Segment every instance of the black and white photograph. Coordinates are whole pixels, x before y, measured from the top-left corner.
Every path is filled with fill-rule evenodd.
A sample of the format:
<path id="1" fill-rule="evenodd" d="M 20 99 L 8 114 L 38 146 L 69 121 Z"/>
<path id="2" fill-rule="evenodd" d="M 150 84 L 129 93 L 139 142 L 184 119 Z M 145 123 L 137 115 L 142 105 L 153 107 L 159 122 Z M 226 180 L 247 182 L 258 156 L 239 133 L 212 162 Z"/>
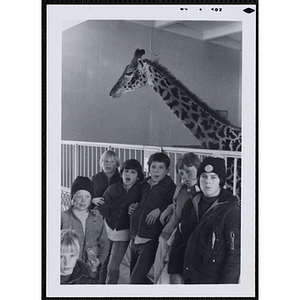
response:
<path id="1" fill-rule="evenodd" d="M 254 297 L 256 293 L 256 217 L 256 137 L 257 107 L 256 88 L 257 18 L 255 5 L 59 5 L 47 5 L 46 90 L 47 106 L 47 185 L 45 208 L 46 272 L 46 297 Z"/>

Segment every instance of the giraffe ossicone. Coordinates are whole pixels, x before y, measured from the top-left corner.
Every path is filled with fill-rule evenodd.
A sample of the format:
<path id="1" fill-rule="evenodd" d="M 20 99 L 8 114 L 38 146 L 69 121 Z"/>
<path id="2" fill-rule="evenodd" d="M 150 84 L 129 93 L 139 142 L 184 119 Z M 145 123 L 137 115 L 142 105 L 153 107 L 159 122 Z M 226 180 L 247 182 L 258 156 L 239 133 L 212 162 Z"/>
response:
<path id="1" fill-rule="evenodd" d="M 180 121 L 196 138 L 200 142 L 202 147 L 207 149 L 211 149 L 235 151 L 241 151 L 242 139 L 241 132 L 241 128 L 234 126 L 227 120 L 221 117 L 216 111 L 190 91 L 164 67 L 156 62 L 142 58 L 146 51 L 142 49 L 137 49 L 131 62 L 126 67 L 122 75 L 110 91 L 110 97 L 115 98 L 120 97 L 123 93 L 130 92 L 145 86 L 150 86 L 163 100 Z M 229 158 L 227 161 L 228 176 L 227 181 L 232 181 L 233 171 L 233 162 L 229 163 Z M 240 189 L 240 177 L 237 180 L 237 187 Z M 240 158 L 238 164 L 239 177 L 241 172 L 240 167 Z M 237 193 L 241 194 L 239 189 Z"/>

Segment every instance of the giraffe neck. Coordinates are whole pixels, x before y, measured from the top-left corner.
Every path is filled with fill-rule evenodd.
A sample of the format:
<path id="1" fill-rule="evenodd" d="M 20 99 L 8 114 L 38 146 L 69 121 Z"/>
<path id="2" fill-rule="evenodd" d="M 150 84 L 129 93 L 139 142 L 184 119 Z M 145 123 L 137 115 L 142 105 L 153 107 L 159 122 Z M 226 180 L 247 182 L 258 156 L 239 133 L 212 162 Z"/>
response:
<path id="1" fill-rule="evenodd" d="M 220 117 L 217 113 L 204 102 L 185 88 L 173 75 L 169 74 L 167 70 L 155 63 L 148 60 L 143 60 L 146 62 L 147 84 L 153 88 L 161 97 L 167 105 L 182 123 L 201 143 L 203 148 L 226 150 L 237 151 L 241 151 L 241 130 Z"/>

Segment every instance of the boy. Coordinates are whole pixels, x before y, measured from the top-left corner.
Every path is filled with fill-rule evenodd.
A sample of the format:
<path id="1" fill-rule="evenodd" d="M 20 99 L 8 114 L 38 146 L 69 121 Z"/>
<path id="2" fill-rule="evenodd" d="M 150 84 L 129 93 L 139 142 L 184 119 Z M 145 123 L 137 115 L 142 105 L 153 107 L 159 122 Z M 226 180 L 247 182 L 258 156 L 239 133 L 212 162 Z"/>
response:
<path id="1" fill-rule="evenodd" d="M 169 272 L 174 283 L 199 284 L 231 284 L 238 283 L 240 272 L 240 207 L 238 204 L 238 199 L 225 189 L 223 188 L 226 181 L 226 171 L 224 159 L 217 157 L 206 157 L 201 164 L 198 170 L 199 183 L 201 191 L 185 203 L 182 213 L 182 221 L 177 229 L 174 242 L 171 250 L 169 264 Z"/>
<path id="2" fill-rule="evenodd" d="M 100 167 L 101 171 L 93 176 L 92 179 L 93 188 L 94 196 L 93 202 L 91 204 L 91 209 L 95 208 L 95 204 L 96 206 L 100 200 L 99 197 L 102 197 L 104 192 L 107 188 L 111 184 L 119 182 L 121 177 L 118 169 L 120 165 L 120 161 L 118 156 L 115 152 L 111 150 L 106 150 L 101 156 L 99 162 Z"/>
<path id="3" fill-rule="evenodd" d="M 147 274 L 153 264 L 158 244 L 158 239 L 163 227 L 159 220 L 160 215 L 172 201 L 173 195 L 176 187 L 173 181 L 168 175 L 170 164 L 170 158 L 164 153 L 161 152 L 152 154 L 148 161 L 148 165 L 150 176 L 143 180 L 140 187 L 141 195 L 141 199 L 136 209 L 132 212 L 133 205 L 129 206 L 130 220 L 130 227 L 133 238 L 131 251 L 131 255 L 130 272 L 131 270 L 130 281 L 131 284 L 140 284 L 147 283 Z"/>
<path id="4" fill-rule="evenodd" d="M 102 277 L 103 276 L 107 284 L 117 284 L 119 277 L 119 268 L 128 246 L 130 239 L 130 220 L 128 212 L 129 206 L 133 203 L 139 202 L 140 198 L 140 182 L 144 177 L 141 164 L 135 159 L 129 159 L 124 162 L 121 169 L 121 180 L 117 183 L 110 185 L 103 194 L 103 201 L 99 202 L 99 210 L 105 219 L 106 228 L 110 245 L 110 253 L 104 265 Z"/>
<path id="5" fill-rule="evenodd" d="M 60 284 L 96 284 L 97 282 L 95 278 L 93 273 L 83 261 L 79 260 L 80 246 L 79 238 L 73 231 L 69 230 L 61 230 L 60 251 Z"/>
<path id="6" fill-rule="evenodd" d="M 174 194 L 173 203 L 169 205 L 165 211 L 160 215 L 160 222 L 165 225 L 159 238 L 159 243 L 154 264 L 154 284 L 170 284 L 170 276 L 167 272 L 170 248 L 173 240 L 170 237 L 176 228 L 181 220 L 182 209 L 186 201 L 191 198 L 194 194 L 200 190 L 197 184 L 197 170 L 200 164 L 200 159 L 195 153 L 187 153 L 178 159 L 176 166 L 176 170 L 179 174 L 182 182 L 177 186 Z"/>
<path id="7" fill-rule="evenodd" d="M 107 257 L 109 250 L 109 245 L 104 221 L 98 210 L 90 211 L 90 205 L 93 194 L 93 187 L 90 179 L 87 177 L 78 176 L 74 181 L 71 188 L 71 192 L 72 206 L 66 211 L 62 212 L 61 219 L 61 229 L 69 229 L 74 231 L 78 235 L 80 243 L 80 249 L 79 258 L 83 261 L 88 263 L 96 275 L 99 271 L 100 264 L 103 264 Z"/>

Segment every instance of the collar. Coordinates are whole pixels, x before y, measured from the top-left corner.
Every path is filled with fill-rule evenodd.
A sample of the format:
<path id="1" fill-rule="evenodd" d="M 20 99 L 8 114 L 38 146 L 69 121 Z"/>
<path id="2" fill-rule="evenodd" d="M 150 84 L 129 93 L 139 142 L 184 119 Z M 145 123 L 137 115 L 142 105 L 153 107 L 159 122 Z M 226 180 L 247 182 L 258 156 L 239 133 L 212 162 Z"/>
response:
<path id="1" fill-rule="evenodd" d="M 184 184 L 182 185 L 186 186 L 186 190 L 189 192 L 197 193 L 200 192 L 200 189 L 198 185 L 196 183 L 195 185 L 191 187 L 190 191 L 188 191 L 188 187 Z"/>
<path id="2" fill-rule="evenodd" d="M 158 185 L 162 185 L 168 188 L 171 184 L 172 186 L 173 181 L 169 175 L 166 175 L 163 179 L 156 184 L 154 185 L 160 184 Z M 142 183 L 141 181 L 142 184 L 147 183 L 149 184 L 148 181 L 151 177 L 151 176 L 146 177 L 148 178 L 143 179 Z"/>
<path id="3" fill-rule="evenodd" d="M 96 208 L 91 209 L 89 206 L 88 210 L 88 214 L 87 219 L 91 217 L 98 217 L 100 214 L 99 209 L 98 211 L 97 206 L 94 207 Z M 78 218 L 74 212 L 73 210 L 73 206 L 70 206 L 70 208 L 68 210 L 69 213 L 74 217 L 78 219 Z"/>
<path id="4" fill-rule="evenodd" d="M 202 217 L 207 214 L 210 210 L 219 205 L 223 204 L 227 202 L 231 199 L 231 194 L 234 198 L 234 196 L 224 189 L 221 189 L 220 193 L 218 197 L 212 204 L 209 208 L 203 215 Z M 196 212 L 198 218 L 198 205 L 203 194 L 202 192 L 197 192 L 192 198 L 192 203 Z"/>

